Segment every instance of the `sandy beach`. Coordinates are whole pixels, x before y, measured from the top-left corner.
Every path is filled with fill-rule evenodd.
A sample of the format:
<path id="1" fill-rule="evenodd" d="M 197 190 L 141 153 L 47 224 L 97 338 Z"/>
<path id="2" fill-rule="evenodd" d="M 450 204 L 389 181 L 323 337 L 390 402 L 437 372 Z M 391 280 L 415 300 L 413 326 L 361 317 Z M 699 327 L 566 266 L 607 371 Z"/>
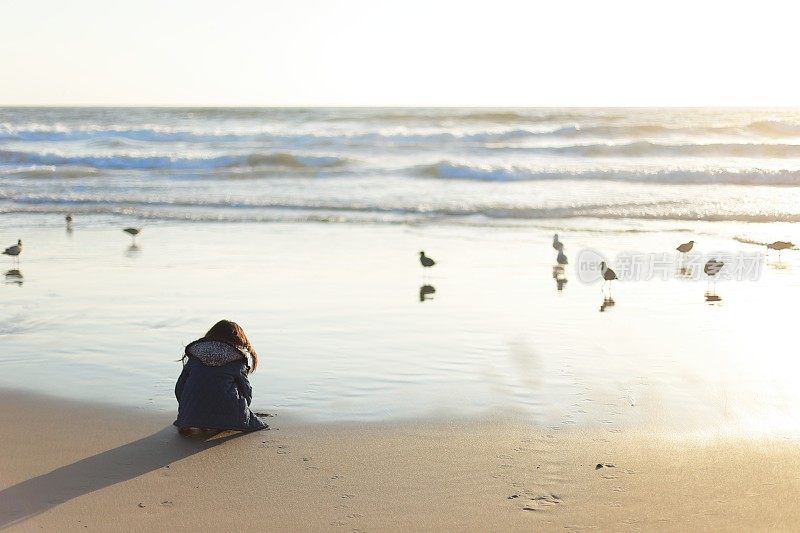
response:
<path id="1" fill-rule="evenodd" d="M 375 424 L 306 424 L 277 417 L 270 418 L 271 430 L 248 434 L 224 434 L 207 441 L 180 438 L 167 415 L 137 412 L 4 391 L 0 395 L 0 424 L 5 428 L 0 449 L 0 527 L 13 531 L 56 530 L 142 531 L 227 529 L 249 531 L 549 530 L 795 530 L 799 519 L 800 480 L 794 473 L 800 465 L 800 442 L 784 439 L 682 439 L 665 436 L 589 431 L 544 432 L 523 422 L 497 418 Z"/>
<path id="2" fill-rule="evenodd" d="M 649 530 L 797 530 L 800 453 L 800 368 L 794 338 L 800 289 L 800 187 L 800 113 L 796 110 L 576 109 L 362 109 L 0 108 L 0 252 L 0 307 L 0 530 L 480 531 Z M 174 390 L 185 348 L 223 318 L 240 323 L 251 345 L 258 353 L 258 370 L 249 376 L 253 411 L 272 414 L 269 432 L 220 435 L 208 441 L 180 437 L 172 424 L 178 410 Z M 201 387 L 180 400 L 206 399 L 205 411 L 216 411 L 229 392 L 240 412 L 239 388 L 213 394 Z M 605 284 L 590 276 L 605 263 L 619 275 Z M 423 269 L 421 251 L 436 264 Z M 781 252 L 766 245 L 788 240 Z M 216 347 L 208 357 L 231 354 Z M 246 355 L 231 359 L 243 369 Z"/>

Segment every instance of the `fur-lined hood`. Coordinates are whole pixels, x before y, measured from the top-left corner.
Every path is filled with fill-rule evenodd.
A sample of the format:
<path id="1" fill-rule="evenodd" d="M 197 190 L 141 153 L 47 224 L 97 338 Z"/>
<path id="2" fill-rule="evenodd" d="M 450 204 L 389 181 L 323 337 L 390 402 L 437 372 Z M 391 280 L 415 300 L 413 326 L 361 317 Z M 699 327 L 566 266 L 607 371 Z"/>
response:
<path id="1" fill-rule="evenodd" d="M 198 339 L 187 346 L 185 350 L 185 354 L 198 358 L 205 366 L 221 366 L 238 360 L 242 360 L 247 364 L 248 368 L 252 368 L 252 358 L 245 348 L 238 348 L 224 342 L 214 340 Z"/>

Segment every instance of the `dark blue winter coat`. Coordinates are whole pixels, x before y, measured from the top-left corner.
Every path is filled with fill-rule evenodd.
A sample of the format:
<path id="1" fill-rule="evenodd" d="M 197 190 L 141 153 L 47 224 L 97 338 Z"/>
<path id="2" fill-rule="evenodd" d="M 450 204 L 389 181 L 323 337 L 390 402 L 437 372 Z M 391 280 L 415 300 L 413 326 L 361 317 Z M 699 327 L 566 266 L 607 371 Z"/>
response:
<path id="1" fill-rule="evenodd" d="M 217 341 L 200 339 L 189 344 L 185 351 L 187 360 L 176 384 L 175 393 L 179 404 L 177 420 L 173 424 L 180 427 L 212 428 L 222 430 L 255 431 L 267 427 L 249 408 L 252 398 L 252 390 L 247 374 L 249 367 L 249 360 L 246 354 L 231 345 Z"/>

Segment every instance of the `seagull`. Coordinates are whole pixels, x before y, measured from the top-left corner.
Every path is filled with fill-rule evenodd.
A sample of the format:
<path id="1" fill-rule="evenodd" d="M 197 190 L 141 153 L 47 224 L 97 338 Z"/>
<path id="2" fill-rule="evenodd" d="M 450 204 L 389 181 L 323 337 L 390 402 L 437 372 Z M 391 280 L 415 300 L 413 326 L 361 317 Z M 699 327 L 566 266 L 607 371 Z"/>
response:
<path id="1" fill-rule="evenodd" d="M 559 239 L 558 234 L 554 234 L 553 238 L 553 242 L 552 245 L 555 250 L 560 251 L 563 249 L 563 243 L 559 241 Z"/>
<path id="2" fill-rule="evenodd" d="M 139 228 L 135 228 L 129 227 L 122 230 L 126 233 L 127 233 L 132 236 L 133 243 L 135 240 L 136 236 L 140 233 L 141 229 Z"/>
<path id="3" fill-rule="evenodd" d="M 558 265 L 567 265 L 568 263 L 568 259 L 566 255 L 564 254 L 563 249 L 563 244 L 561 249 L 559 249 L 558 254 L 556 259 Z"/>
<path id="4" fill-rule="evenodd" d="M 778 250 L 779 260 L 780 262 L 780 252 L 786 249 L 790 249 L 794 247 L 793 243 L 785 241 L 776 241 L 766 245 L 768 250 L 772 249 L 773 250 Z"/>
<path id="5" fill-rule="evenodd" d="M 15 258 L 17 262 L 22 251 L 22 241 L 18 240 L 17 244 L 9 247 L 4 250 L 3 255 L 7 255 L 11 256 Z"/>
<path id="6" fill-rule="evenodd" d="M 437 263 L 431 258 L 426 256 L 424 251 L 419 251 L 420 257 L 420 262 L 424 268 L 428 268 L 433 266 Z"/>
<path id="7" fill-rule="evenodd" d="M 692 250 L 695 241 L 691 240 L 691 241 L 682 244 L 677 247 L 676 250 L 684 254 L 687 253 Z"/>

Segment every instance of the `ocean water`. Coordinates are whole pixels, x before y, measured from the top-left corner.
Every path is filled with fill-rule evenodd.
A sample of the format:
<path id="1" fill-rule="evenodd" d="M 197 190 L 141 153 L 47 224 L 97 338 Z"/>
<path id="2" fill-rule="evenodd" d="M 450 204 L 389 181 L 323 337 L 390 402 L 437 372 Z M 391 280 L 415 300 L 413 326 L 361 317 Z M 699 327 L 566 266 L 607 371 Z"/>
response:
<path id="1" fill-rule="evenodd" d="M 58 109 L 0 108 L 0 212 L 65 212 L 130 215 L 142 219 L 244 221 L 438 222 L 478 224 L 526 224 L 545 219 L 775 221 L 800 221 L 800 110 L 742 109 Z"/>
<path id="2" fill-rule="evenodd" d="M 317 420 L 388 420 L 514 414 L 552 431 L 589 427 L 599 430 L 800 434 L 800 391 L 792 330 L 800 286 L 797 250 L 764 256 L 764 243 L 780 239 L 800 242 L 800 112 L 790 110 L 450 109 L 0 109 L 0 247 L 24 239 L 25 249 L 19 263 L 0 255 L 0 385 L 144 409 L 174 410 L 173 388 L 183 347 L 223 316 L 243 324 L 264 361 L 253 379 L 256 409 Z M 686 279 L 675 269 L 668 278 L 615 282 L 609 293 L 581 280 L 575 269 L 579 252 L 591 248 L 613 261 L 621 253 L 673 254 L 676 245 L 692 239 L 699 258 L 739 253 L 758 258 L 759 276 L 745 281 Z M 557 280 L 552 235 L 560 234 L 570 262 Z M 416 257 L 422 249 L 439 262 L 424 273 Z M 131 225 L 144 227 L 135 244 L 120 229 Z M 63 216 L 70 211 L 76 219 L 72 231 L 65 231 Z"/>

